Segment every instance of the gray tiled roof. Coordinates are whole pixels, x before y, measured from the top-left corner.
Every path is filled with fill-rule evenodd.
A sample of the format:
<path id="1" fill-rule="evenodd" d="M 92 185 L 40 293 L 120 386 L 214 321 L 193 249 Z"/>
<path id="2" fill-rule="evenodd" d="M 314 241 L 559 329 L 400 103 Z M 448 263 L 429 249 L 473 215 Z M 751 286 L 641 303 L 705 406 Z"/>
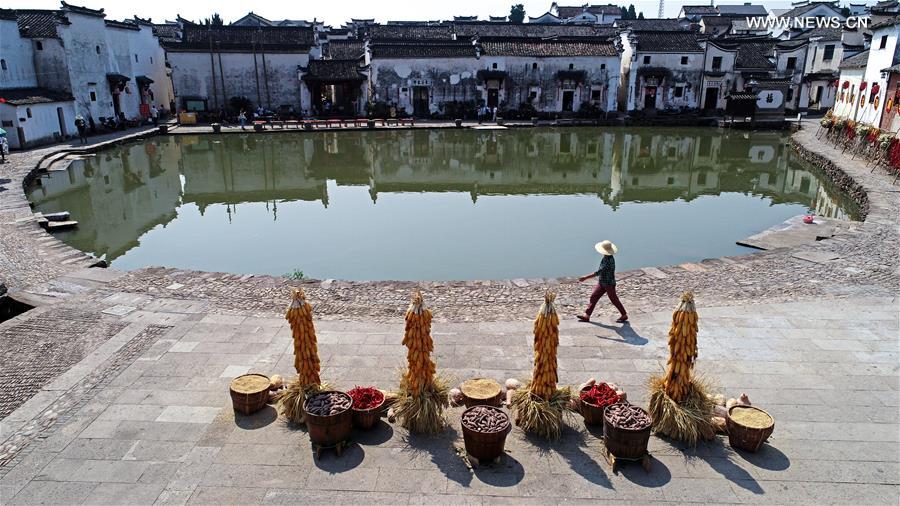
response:
<path id="1" fill-rule="evenodd" d="M 184 25 L 181 42 L 168 44 L 168 48 L 174 50 L 199 50 L 208 51 L 211 45 L 218 49 L 247 50 L 255 48 L 262 49 L 302 50 L 311 47 L 314 42 L 313 30 L 308 27 L 268 27 L 246 26 L 219 26 L 213 27 L 197 25 Z"/>
<path id="2" fill-rule="evenodd" d="M 305 78 L 309 78 L 329 81 L 342 80 L 360 80 L 365 78 L 359 72 L 359 67 L 357 61 L 351 60 L 310 60 Z"/>
<path id="3" fill-rule="evenodd" d="M 480 23 L 454 23 L 454 30 L 459 38 L 476 36 L 483 37 L 529 37 L 544 38 L 557 36 L 564 37 L 611 37 L 616 34 L 616 30 L 610 26 L 572 25 L 533 24 L 525 23 L 521 24 L 488 22 Z"/>
<path id="4" fill-rule="evenodd" d="M 867 50 L 860 53 L 842 60 L 839 66 L 840 69 L 857 69 L 866 68 L 868 61 L 869 51 Z"/>
<path id="5" fill-rule="evenodd" d="M 633 20 L 619 20 L 615 21 L 616 26 L 630 29 L 634 31 L 682 31 L 689 30 L 688 20 L 669 19 L 655 19 Z"/>
<path id="6" fill-rule="evenodd" d="M 834 9 L 836 12 L 840 12 L 840 9 L 835 9 L 831 3 L 827 2 L 813 2 L 806 5 L 800 6 L 789 10 L 781 14 L 780 17 L 786 18 L 799 17 L 804 17 L 805 14 L 817 7 L 822 6 Z"/>
<path id="7" fill-rule="evenodd" d="M 413 44 L 397 42 L 393 43 L 376 43 L 371 46 L 372 58 L 475 58 L 476 54 L 474 45 L 470 42 L 458 42 L 454 41 L 442 42 L 433 42 L 429 41 Z"/>
<path id="8" fill-rule="evenodd" d="M 607 41 L 552 40 L 542 41 L 523 39 L 509 39 L 505 40 L 488 40 L 481 42 L 484 55 L 524 56 L 547 57 L 606 56 L 616 56 L 618 52 L 613 44 Z"/>
<path id="9" fill-rule="evenodd" d="M 685 14 L 690 15 L 708 15 L 706 14 L 714 15 L 718 13 L 718 11 L 716 7 L 709 5 L 683 5 L 682 8 Z"/>
<path id="10" fill-rule="evenodd" d="M 0 90 L 0 95 L 8 104 L 15 105 L 28 105 L 32 104 L 70 101 L 75 100 L 70 93 L 64 91 L 38 87 L 27 88 L 7 89 Z"/>
<path id="11" fill-rule="evenodd" d="M 735 68 L 740 69 L 771 69 L 775 68 L 775 64 L 769 59 L 774 57 L 774 51 L 775 41 L 768 41 L 766 42 L 755 42 L 743 43 L 738 46 L 737 56 L 735 62 Z"/>
<path id="12" fill-rule="evenodd" d="M 369 34 L 372 40 L 452 40 L 452 27 L 449 25 L 423 25 L 375 25 L 368 27 Z"/>
<path id="13" fill-rule="evenodd" d="M 698 52 L 703 52 L 702 47 L 698 44 L 697 34 L 689 31 L 673 31 L 665 32 L 644 31 L 633 33 L 635 39 L 638 51 L 643 52 L 677 53 Z"/>
<path id="14" fill-rule="evenodd" d="M 338 60 L 342 60 L 358 59 L 364 55 L 364 41 L 353 39 L 347 40 L 337 40 L 329 41 L 326 46 L 326 53 L 329 58 Z"/>
<path id="15" fill-rule="evenodd" d="M 20 33 L 23 37 L 32 38 L 59 38 L 57 27 L 58 23 L 67 23 L 65 16 L 60 11 L 50 10 L 32 10 L 24 9 L 22 10 L 16 10 L 18 25 Z"/>
<path id="16" fill-rule="evenodd" d="M 158 37 L 161 42 L 177 42 L 180 38 L 180 27 L 176 24 L 170 24 L 154 24 L 152 30 L 154 35 Z"/>

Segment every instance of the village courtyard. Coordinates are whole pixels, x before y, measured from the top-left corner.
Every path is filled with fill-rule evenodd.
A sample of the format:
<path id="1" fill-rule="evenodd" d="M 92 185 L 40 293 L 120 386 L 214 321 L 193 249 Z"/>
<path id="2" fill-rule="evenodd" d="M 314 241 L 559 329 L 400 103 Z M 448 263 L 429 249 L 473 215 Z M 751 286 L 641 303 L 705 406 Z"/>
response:
<path id="1" fill-rule="evenodd" d="M 465 282 L 373 282 L 315 281 L 161 268 L 125 271 L 85 267 L 86 257 L 49 239 L 34 223 L 20 183 L 40 159 L 69 145 L 13 154 L 3 168 L 3 256 L 8 284 L 34 300 L 53 301 L 0 324 L 4 349 L 2 494 L 4 504 L 281 503 L 421 503 L 425 504 L 630 501 L 649 502 L 895 503 L 898 496 L 897 236 L 898 197 L 888 178 L 816 141 L 816 124 L 811 122 L 791 137 L 798 147 L 828 158 L 866 189 L 869 208 L 866 220 L 841 227 L 828 239 L 756 253 L 619 273 L 621 297 L 630 309 L 628 325 L 616 324 L 609 305 L 588 325 L 574 319 L 591 287 L 563 277 Z M 733 449 L 722 434 L 693 448 L 665 437 L 650 437 L 651 471 L 625 463 L 614 474 L 603 456 L 603 440 L 575 414 L 567 420 L 560 440 L 551 442 L 513 429 L 499 463 L 471 468 L 464 457 L 458 407 L 446 411 L 447 428 L 435 436 L 416 435 L 384 418 L 370 431 L 355 430 L 341 457 L 327 451 L 316 459 L 306 430 L 287 422 L 272 405 L 248 417 L 233 411 L 227 389 L 232 378 L 250 372 L 290 377 L 295 373 L 291 329 L 283 314 L 291 286 L 304 287 L 313 307 L 322 377 L 342 390 L 365 384 L 394 390 L 405 361 L 403 313 L 413 292 L 420 289 L 435 316 L 432 329 L 436 367 L 458 382 L 475 377 L 528 379 L 533 359 L 531 321 L 546 290 L 555 291 L 561 316 L 558 357 L 560 384 L 578 385 L 591 377 L 619 384 L 633 404 L 647 405 L 647 378 L 662 371 L 668 355 L 666 340 L 673 309 L 682 290 L 694 290 L 700 315 L 697 371 L 714 379 L 717 391 L 733 398 L 743 393 L 777 420 L 774 433 L 757 453 Z"/>
<path id="2" fill-rule="evenodd" d="M 27 9 L 0 9 L 0 504 L 463 504 L 650 503 L 899 504 L 900 488 L 900 138 L 900 5 L 813 2 L 703 5 L 548 5 L 469 1 L 417 6 L 413 17 L 441 21 L 406 21 L 408 4 L 362 3 L 276 8 L 277 19 L 229 5 L 199 5 L 85 6 L 37 0 Z"/>

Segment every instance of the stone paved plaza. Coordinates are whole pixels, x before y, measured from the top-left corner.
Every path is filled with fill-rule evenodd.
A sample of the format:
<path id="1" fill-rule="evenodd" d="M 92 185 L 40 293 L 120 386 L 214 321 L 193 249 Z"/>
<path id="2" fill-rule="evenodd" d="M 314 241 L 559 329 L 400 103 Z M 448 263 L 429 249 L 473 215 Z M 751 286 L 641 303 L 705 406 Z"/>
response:
<path id="1" fill-rule="evenodd" d="M 476 376 L 525 379 L 531 367 L 531 321 L 546 288 L 557 290 L 563 319 L 559 364 L 562 383 L 576 385 L 591 377 L 622 384 L 633 403 L 644 404 L 647 378 L 665 364 L 667 323 L 681 290 L 695 290 L 700 314 L 700 369 L 730 398 L 744 393 L 776 418 L 775 434 L 758 454 L 733 451 L 723 436 L 692 449 L 652 436 L 653 472 L 627 465 L 614 475 L 601 456 L 601 441 L 576 418 L 571 419 L 561 441 L 551 444 L 512 432 L 501 464 L 471 471 L 457 453 L 462 444 L 458 408 L 448 412 L 449 429 L 440 437 L 411 436 L 397 425 L 381 422 L 373 432 L 355 432 L 352 446 L 341 458 L 329 453 L 314 460 L 306 432 L 283 422 L 271 407 L 251 417 L 234 416 L 227 386 L 231 378 L 248 371 L 290 376 L 294 370 L 289 330 L 281 315 L 291 280 L 153 268 L 124 273 L 111 269 L 85 268 L 94 261 L 39 230 L 21 190 L 22 180 L 44 156 L 54 156 L 64 145 L 13 155 L 11 164 L 0 166 L 0 277 L 17 296 L 37 302 L 39 307 L 0 325 L 0 504 L 369 503 L 414 504 L 638 502 L 897 504 L 900 499 L 900 223 L 900 188 L 859 160 L 849 160 L 815 138 L 814 122 L 793 139 L 814 163 L 829 159 L 860 186 L 868 211 L 866 221 L 843 223 L 831 239 L 743 256 L 621 273 L 620 294 L 632 314 L 630 325 L 613 324 L 611 309 L 602 302 L 596 324 L 579 324 L 573 318 L 591 289 L 565 278 L 433 283 L 354 283 L 328 280 L 304 282 L 316 312 L 324 379 L 346 389 L 362 383 L 393 389 L 404 360 L 402 313 L 413 290 L 422 289 L 435 313 L 434 335 L 438 367 L 461 381 Z"/>
<path id="2" fill-rule="evenodd" d="M 550 444 L 512 432 L 501 465 L 469 471 L 454 449 L 462 445 L 457 408 L 448 413 L 449 430 L 438 438 L 412 436 L 398 426 L 382 422 L 371 432 L 354 432 L 352 447 L 340 458 L 328 453 L 314 460 L 307 434 L 277 418 L 273 407 L 249 417 L 233 414 L 226 386 L 231 378 L 247 371 L 290 374 L 293 362 L 290 331 L 283 319 L 195 314 L 189 306 L 156 300 L 123 316 L 105 315 L 104 320 L 124 325 L 121 331 L 4 420 L 4 431 L 38 430 L 50 410 L 67 419 L 46 431 L 2 470 L 3 504 L 58 503 L 331 503 L 512 503 L 607 500 L 654 501 L 896 504 L 900 494 L 900 431 L 898 427 L 898 300 L 889 298 L 856 298 L 837 304 L 818 302 L 749 305 L 737 308 L 701 308 L 700 370 L 716 380 L 728 397 L 744 393 L 776 418 L 776 432 L 757 455 L 730 450 L 724 438 L 686 450 L 664 439 L 652 437 L 653 468 L 650 475 L 634 464 L 613 475 L 601 455 L 599 439 L 573 418 L 560 442 Z M 577 384 L 592 376 L 622 384 L 633 402 L 645 403 L 645 380 L 664 365 L 670 312 L 642 314 L 626 327 L 608 323 L 582 324 L 570 319 L 561 324 L 560 370 L 562 383 Z M 433 328 L 438 366 L 459 380 L 481 375 L 498 379 L 527 377 L 531 362 L 529 323 L 438 323 Z M 324 378 L 346 389 L 360 383 L 392 388 L 405 358 L 401 323 L 321 322 L 318 326 Z M 117 374 L 95 381 L 105 367 L 115 367 L 117 354 L 150 330 L 156 331 L 141 353 Z M 98 381 L 85 403 L 65 413 L 66 396 L 83 394 L 84 382 Z"/>

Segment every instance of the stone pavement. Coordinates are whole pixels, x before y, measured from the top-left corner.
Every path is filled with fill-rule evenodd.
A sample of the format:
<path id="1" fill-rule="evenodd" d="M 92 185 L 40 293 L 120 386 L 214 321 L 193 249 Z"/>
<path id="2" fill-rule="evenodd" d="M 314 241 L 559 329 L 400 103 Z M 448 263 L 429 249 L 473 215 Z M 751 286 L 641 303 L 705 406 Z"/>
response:
<path id="1" fill-rule="evenodd" d="M 501 465 L 469 471 L 454 449 L 462 445 L 457 408 L 449 413 L 450 428 L 439 437 L 412 436 L 397 425 L 381 422 L 373 432 L 355 432 L 353 446 L 340 458 L 330 453 L 314 460 L 306 434 L 277 417 L 273 407 L 248 417 L 233 414 L 227 388 L 230 378 L 249 371 L 290 375 L 293 361 L 289 328 L 281 318 L 209 314 L 202 305 L 156 298 L 140 310 L 128 305 L 128 293 L 109 297 L 102 321 L 121 330 L 3 421 L 3 437 L 16 441 L 33 440 L 0 469 L 0 504 L 60 503 L 189 504 L 267 503 L 454 504 L 623 501 L 638 502 L 737 502 L 896 504 L 900 498 L 900 387 L 897 298 L 850 297 L 839 304 L 815 300 L 784 304 L 763 303 L 736 307 L 700 307 L 700 370 L 716 380 L 727 397 L 744 393 L 777 419 L 771 442 L 756 454 L 732 451 L 723 438 L 691 450 L 652 436 L 653 469 L 648 475 L 637 465 L 627 465 L 615 476 L 600 455 L 599 439 L 574 418 L 561 441 L 551 444 L 512 432 Z M 592 376 L 624 385 L 632 402 L 645 405 L 645 380 L 664 366 L 669 311 L 636 315 L 629 326 L 562 321 L 559 356 L 562 384 L 577 384 Z M 531 365 L 531 328 L 527 321 L 486 323 L 436 323 L 433 328 L 437 366 L 460 380 L 476 376 L 526 378 Z M 401 320 L 390 323 L 318 321 L 323 378 L 345 389 L 361 383 L 393 388 L 405 357 Z"/>

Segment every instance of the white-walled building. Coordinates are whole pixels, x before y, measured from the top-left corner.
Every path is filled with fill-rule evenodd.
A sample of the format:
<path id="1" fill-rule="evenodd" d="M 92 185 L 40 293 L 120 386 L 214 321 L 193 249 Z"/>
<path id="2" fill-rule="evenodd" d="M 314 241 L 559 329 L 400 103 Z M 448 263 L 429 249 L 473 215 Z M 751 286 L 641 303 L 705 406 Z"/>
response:
<path id="1" fill-rule="evenodd" d="M 627 30 L 621 34 L 622 48 L 622 86 L 619 91 L 620 105 L 626 111 L 636 111 L 662 109 L 695 109 L 699 107 L 704 61 L 704 48 L 698 40 L 698 35 L 692 31 L 645 31 Z"/>
<path id="2" fill-rule="evenodd" d="M 0 89 L 9 90 L 5 94 L 15 98 L 7 101 L 28 109 L 14 113 L 7 104 L 4 108 L 4 128 L 14 128 L 9 136 L 13 147 L 47 142 L 75 135 L 74 115 L 82 115 L 89 124 L 96 125 L 103 118 L 121 115 L 130 121 L 149 117 L 151 105 L 167 107 L 173 96 L 165 65 L 165 55 L 149 21 L 138 19 L 123 21 L 107 20 L 103 11 L 80 7 L 61 2 L 60 10 L 4 10 L 0 16 L 0 43 L 2 47 L 0 58 Z"/>
<path id="3" fill-rule="evenodd" d="M 0 10 L 0 125 L 7 133 L 7 139 L 11 148 L 17 148 L 60 140 L 71 134 L 74 129 L 74 110 L 72 96 L 65 90 L 42 87 L 35 69 L 34 60 L 35 44 L 33 40 L 20 36 L 16 11 Z"/>
<path id="4" fill-rule="evenodd" d="M 612 41 L 595 39 L 541 40 L 514 38 L 491 38 L 478 41 L 481 49 L 480 68 L 476 74 L 483 99 L 489 106 L 500 105 L 502 109 L 522 109 L 523 105 L 533 107 L 538 113 L 574 113 L 589 105 L 607 112 L 616 110 L 616 95 L 620 80 L 620 55 Z"/>
<path id="5" fill-rule="evenodd" d="M 878 127 L 880 125 L 882 113 L 887 100 L 885 98 L 888 93 L 894 91 L 887 88 L 889 74 L 887 70 L 900 62 L 900 46 L 898 46 L 898 34 L 900 34 L 900 16 L 870 26 L 872 38 L 862 86 L 866 89 L 860 93 L 857 105 L 859 110 L 855 118 L 858 122 Z"/>
<path id="6" fill-rule="evenodd" d="M 833 108 L 833 115 L 840 118 L 853 120 L 858 112 L 858 93 L 865 76 L 866 67 L 869 57 L 869 51 L 865 51 L 848 58 L 840 63 L 839 68 L 840 73 L 838 87 L 836 92 L 837 96 Z"/>
<path id="7" fill-rule="evenodd" d="M 177 110 L 216 112 L 223 110 L 235 114 L 239 111 L 230 111 L 230 100 L 234 97 L 248 98 L 254 108 L 260 106 L 272 110 L 292 107 L 295 111 L 310 110 L 310 95 L 302 80 L 303 69 L 308 67 L 311 56 L 319 56 L 313 29 L 309 27 L 289 26 L 207 26 L 183 23 L 180 42 L 166 43 L 167 57 L 172 70 Z"/>

